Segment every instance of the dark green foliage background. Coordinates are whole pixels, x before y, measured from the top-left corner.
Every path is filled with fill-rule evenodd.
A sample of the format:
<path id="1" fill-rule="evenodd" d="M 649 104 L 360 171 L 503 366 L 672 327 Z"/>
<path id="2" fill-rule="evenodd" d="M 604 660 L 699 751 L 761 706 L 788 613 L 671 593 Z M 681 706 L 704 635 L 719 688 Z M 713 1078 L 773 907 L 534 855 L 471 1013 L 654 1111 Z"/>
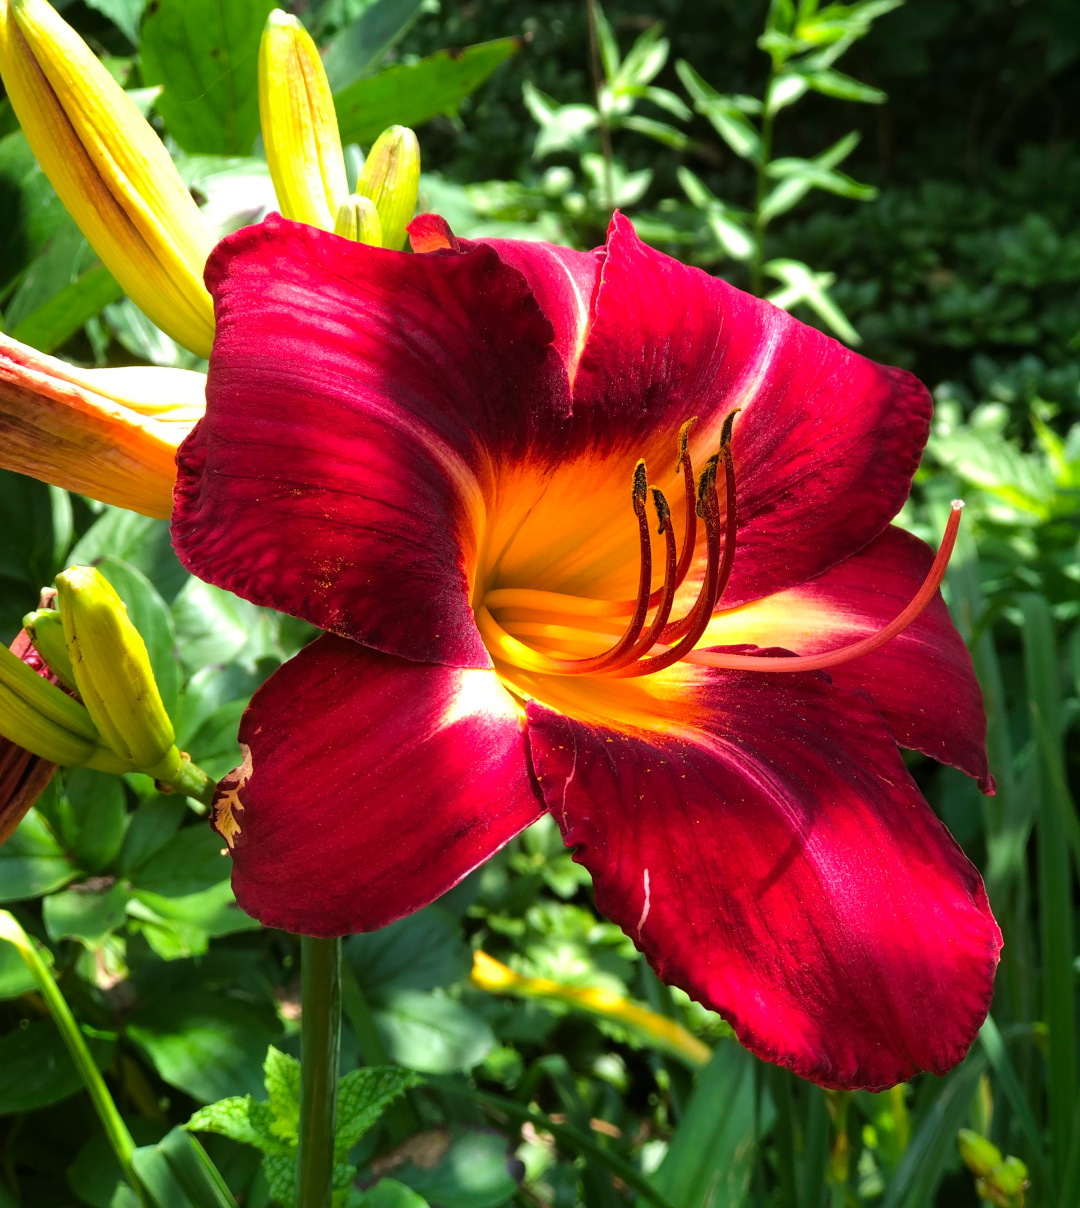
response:
<path id="1" fill-rule="evenodd" d="M 922 1078 L 890 1095 L 830 1095 L 748 1057 L 716 1018 L 660 985 L 619 931 L 594 913 L 588 882 L 546 823 L 528 832 L 433 908 L 347 945 L 343 1069 L 392 1061 L 426 1076 L 352 1152 L 365 1190 L 384 1172 L 445 1208 L 638 1205 L 635 1176 L 676 1208 L 976 1207 L 980 1197 L 955 1145 L 958 1129 L 971 1126 L 1029 1166 L 1028 1204 L 1072 1208 L 1080 1199 L 1080 1109 L 1076 1113 L 1075 895 L 1080 833 L 1073 797 L 1080 774 L 1080 314 L 1080 6 L 1073 0 L 909 0 L 849 51 L 843 70 L 889 94 L 879 107 L 811 94 L 778 116 L 775 154 L 812 157 L 854 128 L 863 138 L 843 169 L 881 191 L 867 204 L 817 191 L 770 227 L 765 253 L 836 274 L 832 295 L 861 334 L 867 355 L 912 369 L 936 392 L 939 418 L 902 523 L 934 541 L 953 495 L 970 504 L 946 591 L 986 693 L 997 798 L 983 799 L 963 777 L 913 756 L 910 765 L 928 797 L 984 875 L 1007 941 L 990 1030 L 946 1079 Z M 158 796 L 146 780 L 75 772 L 57 780 L 0 858 L 0 898 L 53 953 L 56 972 L 138 1142 L 153 1142 L 213 1098 L 261 1092 L 266 1045 L 297 1052 L 298 949 L 294 938 L 258 929 L 231 904 L 219 839 L 182 803 Z M 215 775 L 239 763 L 235 725 L 252 690 L 311 636 L 307 628 L 196 584 L 178 567 L 164 524 L 106 509 L 24 478 L 0 473 L 0 637 L 9 641 L 45 583 L 70 560 L 106 561 L 172 685 L 179 741 Z M 591 103 L 585 3 L 562 0 L 430 0 L 385 61 L 406 64 L 443 49 L 521 35 L 525 44 L 452 116 L 437 116 L 419 129 L 431 196 L 448 197 L 474 222 L 531 223 L 538 181 L 552 165 L 580 172 L 576 153 L 533 159 L 536 126 L 521 98 L 526 80 L 560 103 Z M 0 1208 L 133 1208 L 61 1044 L 14 952 L 0 943 Z M 83 363 L 133 363 L 154 350 L 35 168 L 5 101 L 0 110 L 0 276 L 2 330 Z M 769 60 L 756 46 L 768 5 L 737 0 L 622 0 L 605 8 L 622 49 L 660 18 L 672 51 L 656 83 L 685 96 L 673 64 L 682 57 L 720 91 L 761 95 Z M 605 985 L 678 1019 L 717 1050 L 698 1077 L 623 1028 L 534 1003 L 489 997 L 468 983 L 471 944 L 524 971 L 572 984 Z M 686 206 L 676 171 L 686 165 L 729 205 L 750 206 L 755 181 L 702 117 L 693 117 L 688 151 L 617 130 L 615 152 L 629 170 L 652 169 L 652 181 L 630 212 L 647 224 Z M 160 77 L 161 58 L 138 61 L 139 0 L 56 5 L 132 87 Z M 208 135 L 172 119 L 164 103 L 158 127 L 188 152 L 248 155 L 253 113 L 211 115 Z M 217 1136 L 206 1144 L 243 1208 L 269 1202 L 256 1152 Z M 324 44 L 365 10 L 364 0 L 292 4 Z M 227 3 L 240 61 L 251 54 L 265 3 Z M 593 206 L 562 228 L 581 243 L 601 241 L 604 216 Z M 143 26 L 177 27 L 180 0 L 153 0 Z M 745 288 L 747 268 L 729 259 L 707 264 Z M 63 290 L 64 305 L 45 315 L 34 308 Z M 658 243 L 694 259 L 700 247 Z"/>

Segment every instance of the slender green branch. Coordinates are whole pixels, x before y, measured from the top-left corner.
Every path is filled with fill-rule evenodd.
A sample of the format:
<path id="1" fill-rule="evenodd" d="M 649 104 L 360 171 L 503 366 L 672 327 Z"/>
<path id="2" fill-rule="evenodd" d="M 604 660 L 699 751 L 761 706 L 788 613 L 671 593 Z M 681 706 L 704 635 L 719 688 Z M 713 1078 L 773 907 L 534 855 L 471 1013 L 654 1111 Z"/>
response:
<path id="1" fill-rule="evenodd" d="M 603 104 L 603 90 L 605 75 L 600 50 L 595 7 L 595 0 L 586 0 L 590 56 L 590 73 L 592 77 L 598 120 L 598 125 L 604 169 L 604 178 L 606 209 L 610 212 L 614 212 L 613 152 L 609 125 Z"/>
<path id="2" fill-rule="evenodd" d="M 173 791 L 183 794 L 208 808 L 212 804 L 217 782 L 188 758 L 183 756 L 180 771 L 174 779 L 168 782 L 168 787 Z"/>
<path id="3" fill-rule="evenodd" d="M 147 1199 L 134 1167 L 132 1159 L 136 1147 L 86 1043 L 80 1028 L 49 969 L 33 942 L 10 912 L 0 910 L 0 938 L 14 945 L 27 965 L 56 1024 L 85 1086 L 126 1179 L 145 1205 Z"/>
<path id="4" fill-rule="evenodd" d="M 297 1198 L 298 1208 L 330 1208 L 334 1165 L 334 1149 L 341 1018 L 341 940 L 301 937 L 301 1083 Z"/>

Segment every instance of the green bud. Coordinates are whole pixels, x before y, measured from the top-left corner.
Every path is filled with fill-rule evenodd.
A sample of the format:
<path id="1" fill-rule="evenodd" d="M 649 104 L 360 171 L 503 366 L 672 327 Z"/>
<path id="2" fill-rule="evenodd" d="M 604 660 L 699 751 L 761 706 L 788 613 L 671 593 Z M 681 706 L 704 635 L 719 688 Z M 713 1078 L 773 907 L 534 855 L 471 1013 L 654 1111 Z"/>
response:
<path id="1" fill-rule="evenodd" d="M 100 739 L 99 733 L 87 709 L 43 677 L 0 642 L 0 685 L 14 708 L 20 707 L 24 713 L 38 717 L 41 721 L 66 732 L 73 738 L 81 739 L 93 748 Z M 34 749 L 11 735 L 0 725 L 0 732 L 28 749 Z M 54 760 L 49 756 L 51 762 L 67 762 Z"/>
<path id="2" fill-rule="evenodd" d="M 41 608 L 23 617 L 23 625 L 34 647 L 63 686 L 72 691 L 76 691 L 74 675 L 67 649 L 59 610 Z"/>
<path id="3" fill-rule="evenodd" d="M 128 617 L 125 605 L 105 577 L 94 568 L 73 566 L 56 577 L 57 600 L 77 689 L 106 746 L 136 769 L 163 780 L 172 780 L 180 768 L 180 756 L 175 746 L 173 727 L 160 697 L 144 641 Z"/>
<path id="4" fill-rule="evenodd" d="M 380 135 L 370 150 L 357 183 L 357 193 L 370 199 L 375 203 L 381 223 L 383 247 L 398 250 L 404 247 L 407 225 L 415 212 L 420 178 L 420 149 L 415 134 L 409 128 L 395 125 L 390 127 Z"/>
<path id="5" fill-rule="evenodd" d="M 22 697 L 12 691 L 5 684 L 0 684 L 0 734 L 14 744 L 51 763 L 69 766 L 82 766 L 95 753 L 95 743 L 61 725 L 40 713 Z M 35 676 L 47 687 L 54 687 L 45 680 Z"/>
<path id="6" fill-rule="evenodd" d="M 1002 1163 L 1001 1151 L 987 1139 L 971 1129 L 961 1129 L 958 1134 L 957 1141 L 961 1156 L 971 1172 L 977 1176 L 985 1175 Z"/>
<path id="7" fill-rule="evenodd" d="M 334 234 L 371 246 L 382 247 L 382 226 L 375 203 L 370 198 L 354 193 L 344 201 L 338 209 L 334 229 Z"/>

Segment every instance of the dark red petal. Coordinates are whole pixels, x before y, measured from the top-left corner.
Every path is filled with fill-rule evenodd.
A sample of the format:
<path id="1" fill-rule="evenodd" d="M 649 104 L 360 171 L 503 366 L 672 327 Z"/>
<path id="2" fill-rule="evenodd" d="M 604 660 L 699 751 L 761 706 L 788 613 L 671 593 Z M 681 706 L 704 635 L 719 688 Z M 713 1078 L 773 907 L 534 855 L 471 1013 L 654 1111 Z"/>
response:
<path id="1" fill-rule="evenodd" d="M 208 380 L 206 416 L 180 450 L 172 537 L 184 565 L 205 580 L 328 629 L 409 658 L 489 667 L 468 601 L 484 504 L 492 469 L 488 447 L 507 455 L 524 449 L 537 414 L 569 411 L 566 372 L 551 346 L 552 330 L 521 275 L 483 245 L 460 255 L 419 256 L 364 247 L 307 226 L 273 217 L 224 239 L 207 263 L 207 283 L 216 300 L 217 332 Z"/>
<path id="2" fill-rule="evenodd" d="M 652 733 L 587 724 L 529 704 L 529 731 L 534 770 L 565 840 L 594 877 L 597 907 L 625 929 L 660 975 L 724 1015 L 750 1050 L 824 1086 L 884 1088 L 926 1069 L 942 1074 L 962 1058 L 987 1013 L 1001 940 L 978 874 L 919 795 L 885 726 L 864 695 L 834 688 L 822 674 L 784 675 L 700 671 Z"/>
<path id="3" fill-rule="evenodd" d="M 984 792 L 994 791 L 985 748 L 986 722 L 982 697 L 969 654 L 939 593 L 913 624 L 874 653 L 831 668 L 828 673 L 837 686 L 868 691 L 901 746 L 917 750 L 978 780 Z M 760 647 L 779 646 L 802 656 L 837 649 L 871 635 L 892 621 L 917 592 L 933 562 L 933 550 L 911 534 L 892 525 L 868 547 L 814 579 L 713 619 L 700 646 L 748 642 Z"/>
<path id="4" fill-rule="evenodd" d="M 372 651 L 345 639 L 324 635 L 277 671 L 255 695 L 239 729 L 250 756 L 242 775 L 224 780 L 216 805 L 217 827 L 228 836 L 232 828 L 222 821 L 222 797 L 232 787 L 243 809 L 227 804 L 235 825 L 233 887 L 240 906 L 267 926 L 321 937 L 376 929 L 423 906 L 449 889 L 543 812 L 528 776 L 524 717 L 492 671 L 419 664 Z"/>
<path id="5" fill-rule="evenodd" d="M 927 390 L 909 373 L 873 363 L 773 306 L 649 248 L 638 239 L 629 221 L 617 215 L 612 223 L 593 321 L 574 383 L 575 437 L 604 447 L 615 441 L 644 450 L 663 432 L 670 453 L 679 424 L 695 415 L 700 420 L 691 431 L 691 450 L 698 465 L 718 447 L 722 419 L 733 407 L 742 407 L 732 438 L 739 492 L 739 551 L 724 602 L 732 605 L 802 582 L 860 549 L 881 532 L 905 500 L 928 433 L 932 404 Z M 677 476 L 655 480 L 677 502 Z M 658 469 L 656 455 L 649 462 L 652 477 Z"/>

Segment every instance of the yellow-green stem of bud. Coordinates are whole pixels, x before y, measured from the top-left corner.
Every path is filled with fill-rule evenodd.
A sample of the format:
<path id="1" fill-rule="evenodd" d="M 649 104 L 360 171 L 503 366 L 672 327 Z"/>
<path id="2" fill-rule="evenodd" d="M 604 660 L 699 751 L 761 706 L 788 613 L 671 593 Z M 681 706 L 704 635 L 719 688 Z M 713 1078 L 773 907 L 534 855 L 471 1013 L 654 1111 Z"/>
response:
<path id="1" fill-rule="evenodd" d="M 23 705 L 26 710 L 82 739 L 93 746 L 99 741 L 99 732 L 88 711 L 77 701 L 43 677 L 0 642 L 0 685 Z M 5 735 L 17 741 L 13 735 Z"/>
<path id="2" fill-rule="evenodd" d="M 376 247 L 382 246 L 382 227 L 378 211 L 373 200 L 359 194 L 353 194 L 342 203 L 338 210 L 334 228 L 334 233 L 350 240 Z"/>
<path id="3" fill-rule="evenodd" d="M 73 691 L 77 690 L 70 658 L 68 654 L 59 611 L 52 609 L 39 609 L 23 617 L 23 625 L 33 646 L 63 687 Z"/>
<path id="4" fill-rule="evenodd" d="M 124 604 L 106 578 L 94 568 L 73 566 L 56 577 L 57 600 L 77 688 L 106 745 L 136 768 L 166 780 L 178 764 L 179 754 L 174 757 L 174 730 L 158 691 L 145 643 L 128 616 Z"/>
<path id="5" fill-rule="evenodd" d="M 0 72 L 9 100 L 35 156 L 68 211 L 123 289 L 161 329 L 200 356 L 209 356 L 214 332 L 213 303 L 202 282 L 203 266 L 214 241 L 164 145 L 131 100 L 77 34 L 45 0 L 0 0 Z"/>
<path id="6" fill-rule="evenodd" d="M 420 149 L 415 135 L 410 128 L 394 125 L 380 135 L 370 150 L 357 183 L 357 193 L 369 198 L 375 203 L 381 223 L 383 247 L 397 249 L 404 248 L 407 226 L 415 211 L 420 178 Z"/>
<path id="7" fill-rule="evenodd" d="M 349 193 L 333 98 L 316 44 L 296 18 L 278 9 L 269 13 L 260 44 L 258 64 L 258 88 L 261 125 L 268 164 L 283 216 L 333 231 L 339 205 Z"/>

